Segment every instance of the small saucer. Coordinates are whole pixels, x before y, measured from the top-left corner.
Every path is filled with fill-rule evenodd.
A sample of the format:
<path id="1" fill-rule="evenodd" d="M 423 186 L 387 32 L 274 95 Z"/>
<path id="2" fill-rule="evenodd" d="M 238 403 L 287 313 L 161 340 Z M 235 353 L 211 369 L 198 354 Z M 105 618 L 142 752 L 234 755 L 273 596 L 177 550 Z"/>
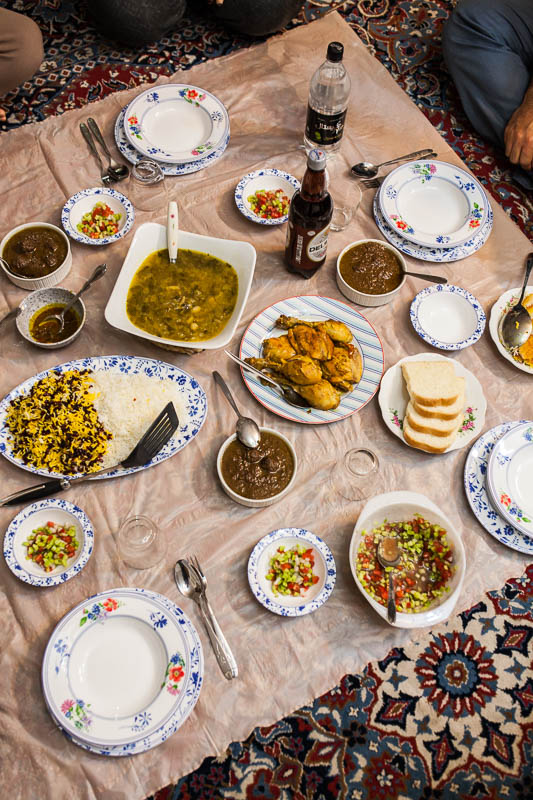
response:
<path id="1" fill-rule="evenodd" d="M 261 217 L 254 212 L 248 198 L 258 191 L 274 191 L 281 189 L 290 201 L 296 190 L 300 188 L 300 182 L 294 177 L 287 173 L 274 168 L 254 171 L 245 175 L 237 185 L 235 191 L 235 200 L 238 210 L 250 221 L 263 225 L 275 225 L 285 223 L 288 219 L 288 214 L 278 218 L 267 219 Z"/>
<path id="2" fill-rule="evenodd" d="M 124 237 L 130 230 L 134 221 L 134 211 L 133 206 L 127 198 L 115 189 L 104 187 L 97 187 L 83 190 L 72 196 L 66 203 L 61 212 L 61 223 L 66 233 L 77 242 L 90 245 L 106 245 L 114 242 Z M 92 239 L 77 229 L 77 225 L 82 221 L 82 217 L 87 213 L 92 211 L 97 202 L 104 202 L 116 213 L 122 214 L 118 224 L 118 230 L 115 234 L 96 239 Z"/>
<path id="3" fill-rule="evenodd" d="M 415 296 L 410 306 L 410 319 L 415 330 L 425 342 L 441 350 L 459 350 L 476 343 L 483 333 L 487 321 L 481 303 L 470 293 L 459 286 L 439 284 L 424 289 Z"/>

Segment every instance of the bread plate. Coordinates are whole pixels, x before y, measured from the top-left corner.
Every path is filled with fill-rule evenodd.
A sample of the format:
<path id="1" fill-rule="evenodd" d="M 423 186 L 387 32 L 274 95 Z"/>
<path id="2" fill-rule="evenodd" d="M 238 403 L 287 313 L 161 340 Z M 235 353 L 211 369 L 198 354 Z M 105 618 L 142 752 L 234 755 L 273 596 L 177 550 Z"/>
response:
<path id="1" fill-rule="evenodd" d="M 474 375 L 457 361 L 435 353 L 420 353 L 401 359 L 386 371 L 382 379 L 378 399 L 384 422 L 391 432 L 409 446 L 403 435 L 403 422 L 409 400 L 409 396 L 402 373 L 401 364 L 407 361 L 429 361 L 440 360 L 451 363 L 454 367 L 457 377 L 465 377 L 465 406 L 464 417 L 457 436 L 450 446 L 445 452 L 449 452 L 463 447 L 480 435 L 483 429 L 486 410 L 486 402 L 481 385 Z"/>

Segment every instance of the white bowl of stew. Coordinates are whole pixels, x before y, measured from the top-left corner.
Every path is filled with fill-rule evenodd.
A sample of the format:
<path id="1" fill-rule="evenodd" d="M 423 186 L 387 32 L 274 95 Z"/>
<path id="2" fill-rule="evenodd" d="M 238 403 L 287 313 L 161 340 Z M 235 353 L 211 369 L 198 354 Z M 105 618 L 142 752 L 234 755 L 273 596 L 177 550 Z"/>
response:
<path id="1" fill-rule="evenodd" d="M 0 267 L 8 279 L 17 286 L 28 291 L 55 286 L 67 276 L 72 266 L 72 255 L 68 238 L 62 230 L 53 224 L 44 222 L 32 222 L 19 225 L 7 233 L 0 242 L 0 256 L 5 260 L 0 262 Z"/>
<path id="2" fill-rule="evenodd" d="M 357 564 L 358 553 L 364 550 L 374 552 L 376 539 L 372 534 L 373 529 L 379 528 L 386 520 L 387 524 L 411 521 L 417 516 L 434 526 L 445 530 L 446 540 L 450 547 L 452 556 L 448 563 L 442 553 L 437 553 L 438 560 L 429 563 L 433 568 L 437 563 L 446 564 L 452 568 L 451 574 L 445 579 L 445 591 L 426 608 L 399 611 L 398 606 L 399 602 L 411 601 L 410 593 L 414 587 L 410 587 L 397 602 L 397 614 L 394 626 L 401 628 L 416 628 L 434 625 L 443 621 L 450 616 L 458 600 L 464 579 L 466 559 L 460 531 L 436 504 L 424 495 L 414 492 L 400 491 L 382 494 L 370 499 L 363 508 L 356 524 L 350 543 L 349 553 L 350 567 L 356 584 L 367 601 L 382 618 L 387 621 L 387 606 L 386 599 L 379 603 L 367 590 L 358 575 Z M 395 572 L 395 580 L 397 588 L 404 587 L 402 565 Z M 421 568 L 418 589 L 422 593 L 423 583 L 427 581 L 427 576 Z M 417 581 L 416 574 L 412 575 L 410 570 L 404 574 L 411 580 Z M 368 548 L 364 537 L 373 537 L 373 544 Z M 382 584 L 382 580 L 376 579 L 374 583 L 375 591 Z M 439 545 L 444 539 L 438 536 L 435 540 Z M 395 536 L 395 531 L 390 531 L 386 535 Z M 368 580 L 373 561 L 367 574 Z M 415 598 L 414 603 L 421 602 Z"/>
<path id="3" fill-rule="evenodd" d="M 222 239 L 180 230 L 178 234 L 178 254 L 176 266 L 168 263 L 167 226 L 151 222 L 142 224 L 136 231 L 105 310 L 105 318 L 112 326 L 131 334 L 147 339 L 163 347 L 200 350 L 222 348 L 231 341 L 241 317 L 249 294 L 255 268 L 256 250 L 249 242 Z M 191 253 L 200 254 L 205 264 L 196 264 Z M 205 283 L 199 271 L 205 267 L 206 271 Z"/>
<path id="4" fill-rule="evenodd" d="M 401 291 L 406 279 L 405 273 L 406 265 L 403 256 L 397 249 L 387 242 L 374 239 L 365 239 L 348 244 L 337 257 L 336 277 L 338 288 L 345 297 L 355 303 L 361 305 L 374 307 L 388 303 Z M 362 256 L 363 260 L 359 266 L 355 260 Z M 349 265 L 350 257 L 353 261 L 353 266 Z"/>

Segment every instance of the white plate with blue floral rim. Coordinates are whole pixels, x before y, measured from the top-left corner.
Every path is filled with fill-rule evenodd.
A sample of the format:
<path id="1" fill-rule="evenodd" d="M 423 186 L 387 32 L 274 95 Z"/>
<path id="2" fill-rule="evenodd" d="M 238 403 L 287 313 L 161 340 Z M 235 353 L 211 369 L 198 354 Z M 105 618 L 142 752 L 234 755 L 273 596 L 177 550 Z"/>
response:
<path id="1" fill-rule="evenodd" d="M 180 423 L 178 429 L 170 440 L 152 460 L 143 466 L 111 470 L 104 475 L 94 476 L 93 480 L 106 479 L 113 476 L 130 474 L 153 466 L 173 456 L 193 440 L 202 426 L 207 414 L 207 399 L 204 391 L 195 378 L 176 366 L 154 359 L 131 356 L 110 355 L 83 358 L 58 365 L 42 372 L 26 380 L 13 389 L 0 403 L 0 454 L 19 467 L 35 474 L 51 477 L 80 477 L 82 474 L 67 476 L 32 467 L 11 454 L 10 435 L 6 425 L 7 410 L 12 400 L 28 393 L 36 382 L 46 377 L 52 372 L 64 373 L 70 370 L 85 370 L 110 372 L 119 375 L 133 375 L 142 374 L 155 381 L 167 379 L 176 383 L 182 393 L 187 416 Z"/>
<path id="2" fill-rule="evenodd" d="M 56 723 L 78 744 L 105 755 L 126 755 L 144 751 L 161 743 L 184 723 L 197 701 L 203 679 L 203 658 L 201 644 L 194 627 L 183 611 L 162 595 L 144 589 L 120 588 L 95 595 L 76 606 L 57 624 L 46 647 L 42 668 L 42 685 L 46 704 Z"/>
<path id="3" fill-rule="evenodd" d="M 9 568 L 15 576 L 24 582 L 39 587 L 57 586 L 76 576 L 86 565 L 92 553 L 94 538 L 93 527 L 87 515 L 76 505 L 61 499 L 49 499 L 36 502 L 26 507 L 11 521 L 4 538 L 4 557 Z M 49 572 L 27 557 L 27 549 L 23 544 L 36 528 L 46 525 L 49 520 L 67 528 L 74 524 L 79 545 L 75 554 L 68 562 L 66 566 L 59 566 Z"/>
<path id="4" fill-rule="evenodd" d="M 514 348 L 510 350 L 504 345 L 500 337 L 500 322 L 503 315 L 505 313 L 518 302 L 522 288 L 514 288 L 503 293 L 496 301 L 492 307 L 489 320 L 489 333 L 497 348 L 501 355 L 518 369 L 533 375 L 533 363 L 531 366 L 523 361 L 518 348 Z M 533 293 L 533 285 L 528 285 L 525 292 L 525 296 Z M 533 337 L 532 332 L 530 339 Z"/>
<path id="5" fill-rule="evenodd" d="M 493 224 L 493 212 L 488 204 L 489 209 L 487 219 L 483 226 L 468 240 L 462 244 L 454 247 L 443 248 L 422 246 L 406 240 L 388 225 L 379 208 L 378 192 L 376 193 L 373 203 L 373 212 L 376 223 L 383 236 L 400 251 L 414 258 L 435 263 L 448 263 L 457 261 L 468 257 L 479 250 L 486 242 L 491 232 Z"/>
<path id="6" fill-rule="evenodd" d="M 316 610 L 326 602 L 334 587 L 336 576 L 335 561 L 329 548 L 323 540 L 306 529 L 292 528 L 283 528 L 271 532 L 262 538 L 253 549 L 248 562 L 248 579 L 250 587 L 257 600 L 270 611 L 281 616 L 290 617 L 304 616 Z M 318 582 L 309 588 L 304 596 L 274 595 L 271 582 L 266 579 L 270 564 L 270 560 L 282 545 L 286 550 L 301 545 L 313 549 L 315 557 L 313 572 L 319 578 Z"/>
<path id="7" fill-rule="evenodd" d="M 453 364 L 457 377 L 465 377 L 465 406 L 464 417 L 457 436 L 445 453 L 462 448 L 475 438 L 480 435 L 484 425 L 486 409 L 486 402 L 481 385 L 477 378 L 459 362 L 436 353 L 421 353 L 403 358 L 385 372 L 381 384 L 378 400 L 383 419 L 389 430 L 406 444 L 411 447 L 405 440 L 403 434 L 403 421 L 409 400 L 409 396 L 402 373 L 401 364 L 407 361 L 420 361 L 441 360 Z"/>
<path id="8" fill-rule="evenodd" d="M 307 424 L 325 424 L 341 420 L 358 411 L 372 399 L 378 389 L 384 367 L 383 347 L 376 331 L 369 321 L 358 311 L 346 303 L 327 297 L 310 295 L 288 298 L 278 302 L 260 312 L 250 324 L 242 337 L 239 354 L 241 359 L 261 356 L 263 339 L 284 334 L 285 330 L 277 327 L 275 323 L 280 315 L 287 315 L 310 321 L 338 320 L 346 324 L 354 336 L 352 342 L 362 355 L 363 369 L 361 379 L 351 392 L 343 394 L 339 406 L 334 410 L 298 409 L 288 404 L 277 392 L 261 383 L 259 379 L 241 368 L 242 377 L 253 396 L 270 411 L 286 419 Z"/>
<path id="9" fill-rule="evenodd" d="M 467 290 L 451 284 L 439 284 L 421 290 L 414 298 L 410 307 L 410 319 L 415 330 L 422 339 L 434 347 L 444 350 L 458 350 L 463 349 L 477 342 L 484 332 L 486 321 L 485 313 L 479 301 Z"/>
<path id="10" fill-rule="evenodd" d="M 509 422 L 495 426 L 479 437 L 470 449 L 466 461 L 464 471 L 464 487 L 467 499 L 474 515 L 485 530 L 499 542 L 519 552 L 533 555 L 533 538 L 526 536 L 505 520 L 495 509 L 487 492 L 486 479 L 488 464 L 494 446 L 501 437 L 510 430 L 521 424 L 521 422 Z"/>
<path id="11" fill-rule="evenodd" d="M 182 163 L 171 163 L 157 162 L 164 175 L 169 176 L 177 176 L 191 174 L 201 170 L 215 163 L 223 154 L 229 142 L 230 134 L 229 125 L 228 131 L 226 136 L 219 147 L 203 158 L 192 162 Z M 140 160 L 148 158 L 131 144 L 125 134 L 124 125 L 125 114 L 128 107 L 124 107 L 119 114 L 115 122 L 114 133 L 116 143 L 119 150 L 124 157 L 132 164 L 137 164 Z"/>
<path id="12" fill-rule="evenodd" d="M 419 245 L 430 247 L 453 247 L 462 244 L 472 238 L 473 232 L 480 229 L 487 219 L 488 205 L 484 190 L 473 176 L 455 165 L 440 161 L 431 160 L 411 162 L 401 165 L 384 178 L 379 191 L 379 202 L 381 211 L 388 225 L 399 232 L 400 236 Z"/>
<path id="13" fill-rule="evenodd" d="M 161 162 L 182 164 L 198 161 L 217 149 L 225 139 L 229 130 L 229 115 L 223 103 L 211 93 L 199 87 L 185 84 L 165 84 L 148 89 L 137 96 L 127 107 L 124 120 L 124 128 L 128 141 L 145 156 Z"/>
<path id="14" fill-rule="evenodd" d="M 96 187 L 79 191 L 69 199 L 64 206 L 61 213 L 61 223 L 66 233 L 74 240 L 80 243 L 96 246 L 100 246 L 110 244 L 122 238 L 131 230 L 134 220 L 134 210 L 130 201 L 122 194 L 114 189 L 106 187 Z M 84 233 L 78 230 L 77 225 L 82 223 L 82 217 L 86 214 L 92 212 L 97 202 L 103 202 L 111 208 L 114 214 L 120 214 L 117 233 L 93 239 Z"/>
<path id="15" fill-rule="evenodd" d="M 487 474 L 487 485 L 489 497 L 499 514 L 524 535 L 533 537 L 533 422 L 526 422 L 505 433 L 496 443 L 490 456 Z"/>
<path id="16" fill-rule="evenodd" d="M 277 218 L 264 218 L 254 212 L 250 199 L 257 191 L 269 191 L 274 192 L 281 190 L 289 202 L 296 190 L 300 188 L 300 181 L 291 175 L 275 168 L 268 168 L 254 171 L 244 176 L 237 185 L 234 194 L 237 207 L 246 218 L 253 222 L 264 225 L 275 225 L 285 223 L 288 219 L 288 212 Z"/>

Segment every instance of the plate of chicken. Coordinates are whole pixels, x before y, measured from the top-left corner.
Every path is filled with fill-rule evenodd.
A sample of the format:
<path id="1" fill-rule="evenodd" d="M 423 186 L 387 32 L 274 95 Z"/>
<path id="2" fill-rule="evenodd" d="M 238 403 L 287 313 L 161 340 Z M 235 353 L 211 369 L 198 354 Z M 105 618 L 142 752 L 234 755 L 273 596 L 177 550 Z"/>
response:
<path id="1" fill-rule="evenodd" d="M 240 358 L 283 385 L 290 385 L 310 405 L 300 409 L 286 402 L 276 390 L 263 383 L 260 378 L 242 370 L 243 379 L 254 397 L 267 408 L 278 415 L 297 422 L 312 424 L 325 424 L 343 419 L 361 409 L 376 394 L 384 368 L 383 348 L 378 335 L 368 320 L 354 308 L 341 301 L 326 297 L 313 295 L 292 297 L 278 302 L 259 313 L 245 331 L 240 348 Z"/>

